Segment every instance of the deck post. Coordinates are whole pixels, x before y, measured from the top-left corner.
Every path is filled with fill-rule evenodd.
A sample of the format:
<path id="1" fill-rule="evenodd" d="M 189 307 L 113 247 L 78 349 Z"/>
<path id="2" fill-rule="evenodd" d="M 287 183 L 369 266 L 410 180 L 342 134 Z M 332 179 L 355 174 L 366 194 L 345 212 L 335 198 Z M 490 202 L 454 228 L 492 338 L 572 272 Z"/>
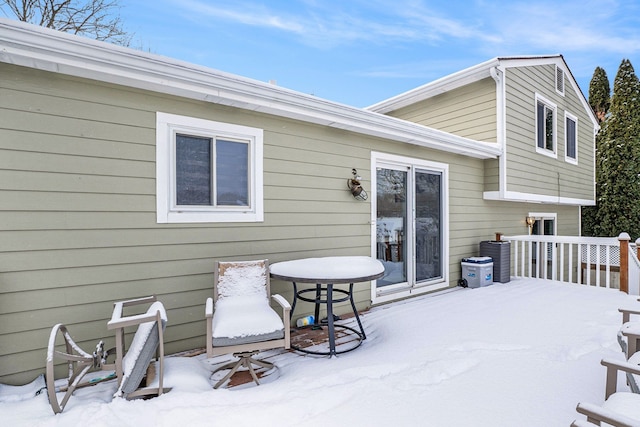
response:
<path id="1" fill-rule="evenodd" d="M 623 232 L 619 235 L 618 239 L 620 243 L 620 291 L 624 292 L 628 294 L 628 259 L 629 255 L 628 252 L 630 237 L 628 233 Z"/>

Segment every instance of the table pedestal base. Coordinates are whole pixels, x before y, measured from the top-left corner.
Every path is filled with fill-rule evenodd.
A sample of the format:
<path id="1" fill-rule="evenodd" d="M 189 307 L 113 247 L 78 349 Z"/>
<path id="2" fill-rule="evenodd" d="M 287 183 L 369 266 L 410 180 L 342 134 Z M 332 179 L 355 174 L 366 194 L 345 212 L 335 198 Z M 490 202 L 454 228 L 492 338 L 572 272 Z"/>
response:
<path id="1" fill-rule="evenodd" d="M 333 356 L 351 351 L 360 346 L 366 335 L 362 326 L 353 298 L 353 283 L 349 283 L 349 290 L 338 289 L 334 289 L 332 284 L 328 284 L 324 287 L 320 284 L 316 284 L 316 288 L 297 290 L 297 285 L 293 281 L 294 291 L 294 300 L 292 304 L 291 316 L 292 318 L 298 298 L 303 301 L 314 303 L 315 307 L 314 327 L 321 327 L 321 323 L 319 319 L 320 309 L 320 304 L 326 305 L 327 313 L 327 320 L 326 325 L 328 329 L 329 351 L 314 351 L 294 346 L 291 347 L 296 350 L 310 354 Z M 344 325 L 335 324 L 333 309 L 333 304 L 346 301 L 350 302 L 354 315 L 360 330 Z M 357 338 L 357 344 L 345 350 L 337 351 L 335 343 L 335 328 L 340 328 L 354 334 Z M 305 296 L 306 293 L 315 293 L 313 298 Z M 344 296 L 335 297 L 334 294 L 340 294 Z"/>
<path id="2" fill-rule="evenodd" d="M 335 332 L 338 336 L 338 342 L 341 338 L 350 340 L 346 343 L 340 345 L 340 349 L 334 349 L 333 353 L 330 349 L 326 351 L 319 350 L 317 351 L 302 347 L 292 344 L 290 348 L 307 354 L 323 356 L 328 356 L 337 355 L 349 352 L 359 347 L 364 339 L 359 331 L 352 327 L 338 324 L 334 324 L 334 328 L 337 330 Z M 323 344 L 314 344 L 313 347 L 316 348 Z M 316 326 L 306 326 L 303 328 L 311 328 Z M 341 349 L 346 346 L 349 347 L 345 349 Z M 341 334 L 342 331 L 344 335 Z"/>

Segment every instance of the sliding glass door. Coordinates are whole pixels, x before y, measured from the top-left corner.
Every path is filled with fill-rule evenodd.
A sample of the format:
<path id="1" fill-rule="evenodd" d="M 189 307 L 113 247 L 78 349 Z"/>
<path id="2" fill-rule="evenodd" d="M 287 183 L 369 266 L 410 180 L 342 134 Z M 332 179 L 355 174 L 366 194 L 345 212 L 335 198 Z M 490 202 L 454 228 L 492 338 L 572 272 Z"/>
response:
<path id="1" fill-rule="evenodd" d="M 380 160 L 376 162 L 375 175 L 375 255 L 385 266 L 385 275 L 376 281 L 374 300 L 381 296 L 412 293 L 418 288 L 428 285 L 445 282 L 446 272 L 445 244 L 446 216 L 446 194 L 445 183 L 446 165 L 432 165 L 421 161 L 396 162 Z"/>

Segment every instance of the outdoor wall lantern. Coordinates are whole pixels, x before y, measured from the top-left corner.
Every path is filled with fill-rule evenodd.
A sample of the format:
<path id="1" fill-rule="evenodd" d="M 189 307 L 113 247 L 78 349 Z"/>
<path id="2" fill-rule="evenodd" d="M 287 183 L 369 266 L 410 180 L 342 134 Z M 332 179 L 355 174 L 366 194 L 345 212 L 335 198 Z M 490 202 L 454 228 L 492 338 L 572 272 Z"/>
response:
<path id="1" fill-rule="evenodd" d="M 351 193 L 356 200 L 361 200 L 363 201 L 368 199 L 368 194 L 363 188 L 360 181 L 362 179 L 357 173 L 356 168 L 352 169 L 353 178 L 347 179 L 347 185 Z"/>
<path id="2" fill-rule="evenodd" d="M 529 235 L 533 234 L 532 233 L 532 228 L 536 220 L 535 217 L 527 216 L 525 220 L 526 220 L 526 223 L 529 229 Z"/>

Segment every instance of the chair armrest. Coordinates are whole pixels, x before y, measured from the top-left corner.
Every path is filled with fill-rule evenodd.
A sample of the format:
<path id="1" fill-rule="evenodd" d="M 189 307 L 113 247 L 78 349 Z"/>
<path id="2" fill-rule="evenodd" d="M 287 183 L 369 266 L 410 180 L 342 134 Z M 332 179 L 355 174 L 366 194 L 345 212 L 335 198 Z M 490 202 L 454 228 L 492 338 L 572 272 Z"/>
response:
<path id="1" fill-rule="evenodd" d="M 591 422 L 595 421 L 607 423 L 616 427 L 637 427 L 639 422 L 620 414 L 590 403 L 579 403 L 576 408 L 576 411 L 587 416 L 587 421 Z"/>
<path id="2" fill-rule="evenodd" d="M 623 361 L 606 358 L 601 360 L 601 364 L 609 369 L 613 369 L 617 371 L 620 370 L 629 373 L 640 375 L 640 365 L 630 363 Z"/>
<path id="3" fill-rule="evenodd" d="M 278 294 L 275 294 L 271 297 L 285 310 L 291 310 L 291 306 L 290 304 L 285 298 Z"/>
<path id="4" fill-rule="evenodd" d="M 629 363 L 625 361 L 621 361 L 610 359 L 601 359 L 601 364 L 607 368 L 605 387 L 605 399 L 608 399 L 612 394 L 616 392 L 617 384 L 617 377 L 618 371 L 622 371 L 626 373 L 635 374 L 640 375 L 640 366 L 635 364 Z"/>
<path id="5" fill-rule="evenodd" d="M 107 324 L 108 330 L 138 325 L 145 322 L 154 321 L 158 319 L 158 310 L 155 312 L 146 312 L 138 315 L 128 316 L 123 316 L 123 311 L 124 307 L 148 303 L 153 303 L 157 300 L 155 296 L 151 296 L 149 297 L 139 298 L 130 300 L 115 302 L 111 320 Z"/>
<path id="6" fill-rule="evenodd" d="M 213 316 L 213 298 L 209 297 L 208 299 L 207 297 L 205 308 L 205 317 L 208 318 L 212 318 Z"/>
<path id="7" fill-rule="evenodd" d="M 630 321 L 630 315 L 632 314 L 636 315 L 640 315 L 640 309 L 624 308 L 619 308 L 618 310 L 623 316 L 623 322 L 621 323 L 625 323 Z"/>

